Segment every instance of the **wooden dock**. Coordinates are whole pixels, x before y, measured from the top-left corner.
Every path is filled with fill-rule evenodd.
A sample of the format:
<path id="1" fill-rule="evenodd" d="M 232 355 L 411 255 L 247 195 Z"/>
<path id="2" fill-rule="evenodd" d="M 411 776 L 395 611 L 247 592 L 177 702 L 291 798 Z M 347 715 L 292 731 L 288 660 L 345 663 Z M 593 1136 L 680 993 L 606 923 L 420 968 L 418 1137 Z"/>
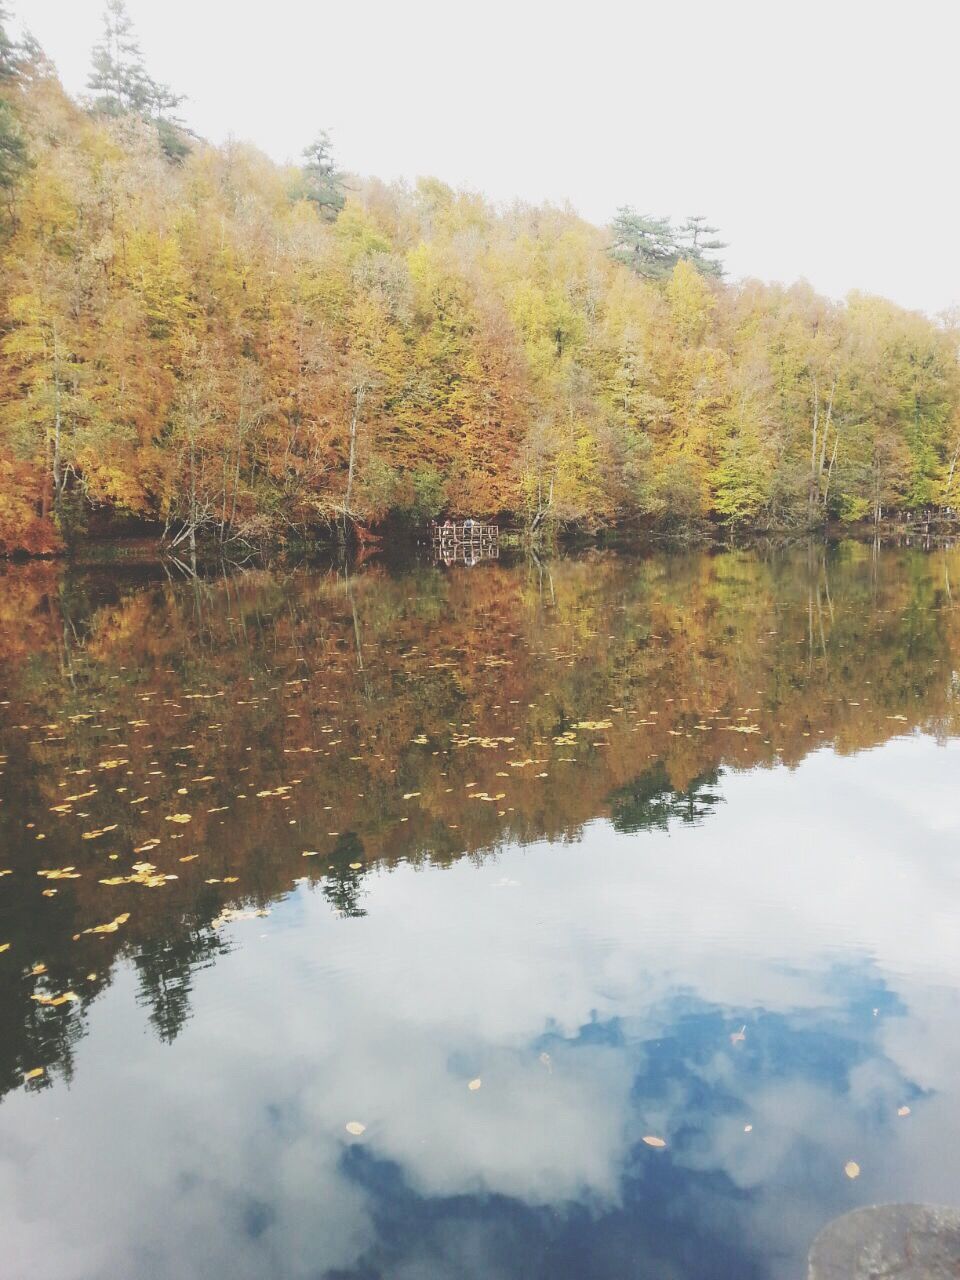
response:
<path id="1" fill-rule="evenodd" d="M 495 559 L 499 557 L 499 529 L 496 525 L 468 519 L 460 521 L 433 522 L 432 533 L 434 550 L 438 557 L 447 562 L 462 561 L 469 564 L 484 559 Z"/>

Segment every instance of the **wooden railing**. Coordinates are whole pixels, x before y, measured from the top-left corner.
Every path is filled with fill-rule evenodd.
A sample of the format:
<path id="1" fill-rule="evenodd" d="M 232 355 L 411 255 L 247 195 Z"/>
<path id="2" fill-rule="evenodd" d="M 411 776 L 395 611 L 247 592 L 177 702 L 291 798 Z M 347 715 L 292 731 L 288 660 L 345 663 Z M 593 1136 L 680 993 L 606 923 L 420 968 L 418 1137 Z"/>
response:
<path id="1" fill-rule="evenodd" d="M 467 520 L 460 522 L 450 521 L 434 525 L 432 533 L 434 543 L 444 547 L 470 546 L 477 547 L 486 547 L 499 543 L 499 529 L 496 525 Z"/>

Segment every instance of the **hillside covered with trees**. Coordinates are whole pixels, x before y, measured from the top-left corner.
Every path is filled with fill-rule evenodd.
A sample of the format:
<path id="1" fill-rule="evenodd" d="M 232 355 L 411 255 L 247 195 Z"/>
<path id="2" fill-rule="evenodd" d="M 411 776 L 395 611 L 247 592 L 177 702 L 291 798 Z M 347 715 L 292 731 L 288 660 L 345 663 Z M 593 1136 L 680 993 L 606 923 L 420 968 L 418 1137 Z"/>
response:
<path id="1" fill-rule="evenodd" d="M 411 187 L 343 176 L 322 133 L 299 166 L 279 166 L 246 144 L 210 146 L 184 127 L 178 95 L 148 75 L 121 0 L 110 0 L 85 99 L 73 102 L 35 42 L 12 43 L 0 9 L 0 550 L 54 550 L 89 525 L 143 519 L 172 540 L 339 537 L 390 521 L 421 522 L 440 514 L 490 515 L 545 533 L 571 527 L 687 527 L 707 520 L 755 528 L 806 528 L 935 504 L 959 505 L 960 410 L 959 329 L 866 295 L 835 303 L 801 284 L 724 283 L 714 230 L 697 216 L 679 226 L 623 209 L 610 229 L 592 227 L 566 208 L 517 206 L 505 210 L 430 178 Z"/>

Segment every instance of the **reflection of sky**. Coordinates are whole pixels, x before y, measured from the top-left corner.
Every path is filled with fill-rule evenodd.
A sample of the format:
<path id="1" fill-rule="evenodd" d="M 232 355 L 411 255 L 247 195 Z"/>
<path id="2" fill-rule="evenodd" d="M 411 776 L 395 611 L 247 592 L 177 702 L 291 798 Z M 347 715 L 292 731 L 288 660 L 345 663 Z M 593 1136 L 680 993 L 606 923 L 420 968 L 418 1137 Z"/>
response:
<path id="1" fill-rule="evenodd" d="M 148 1277 L 498 1277 L 798 1277 L 809 1241 L 826 1220 L 854 1205 L 888 1199 L 960 1200 L 960 938 L 957 779 L 960 749 L 913 738 L 846 760 L 823 750 L 796 769 L 723 776 L 723 803 L 701 825 L 628 836 L 596 821 L 578 845 L 513 848 L 479 866 L 384 872 L 367 879 L 366 918 L 343 920 L 306 887 L 266 919 L 232 925 L 237 949 L 194 976 L 193 1016 L 172 1046 L 147 1031 L 129 971 L 93 1006 L 71 1086 L 9 1096 L 0 1109 L 0 1214 L 6 1274 L 48 1280 Z M 343 1131 L 354 1118 L 368 1127 L 358 1142 Z M 640 1142 L 649 1133 L 668 1139 L 665 1152 Z M 864 1170 L 854 1183 L 842 1171 L 851 1158 Z"/>

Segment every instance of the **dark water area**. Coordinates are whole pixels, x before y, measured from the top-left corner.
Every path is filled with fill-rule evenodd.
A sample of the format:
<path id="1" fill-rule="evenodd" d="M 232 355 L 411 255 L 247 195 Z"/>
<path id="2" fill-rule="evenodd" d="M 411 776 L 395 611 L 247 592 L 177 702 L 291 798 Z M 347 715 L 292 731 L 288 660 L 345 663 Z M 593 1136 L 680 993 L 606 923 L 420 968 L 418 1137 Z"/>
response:
<path id="1" fill-rule="evenodd" d="M 0 1276 L 37 1280 L 180 1280 L 184 1278 L 742 1280 L 803 1278 L 808 1247 L 823 1224 L 854 1207 L 893 1199 L 960 1203 L 960 553 L 845 544 L 764 555 L 756 551 L 435 565 L 255 569 L 189 581 L 154 566 L 7 565 L 0 580 Z"/>

